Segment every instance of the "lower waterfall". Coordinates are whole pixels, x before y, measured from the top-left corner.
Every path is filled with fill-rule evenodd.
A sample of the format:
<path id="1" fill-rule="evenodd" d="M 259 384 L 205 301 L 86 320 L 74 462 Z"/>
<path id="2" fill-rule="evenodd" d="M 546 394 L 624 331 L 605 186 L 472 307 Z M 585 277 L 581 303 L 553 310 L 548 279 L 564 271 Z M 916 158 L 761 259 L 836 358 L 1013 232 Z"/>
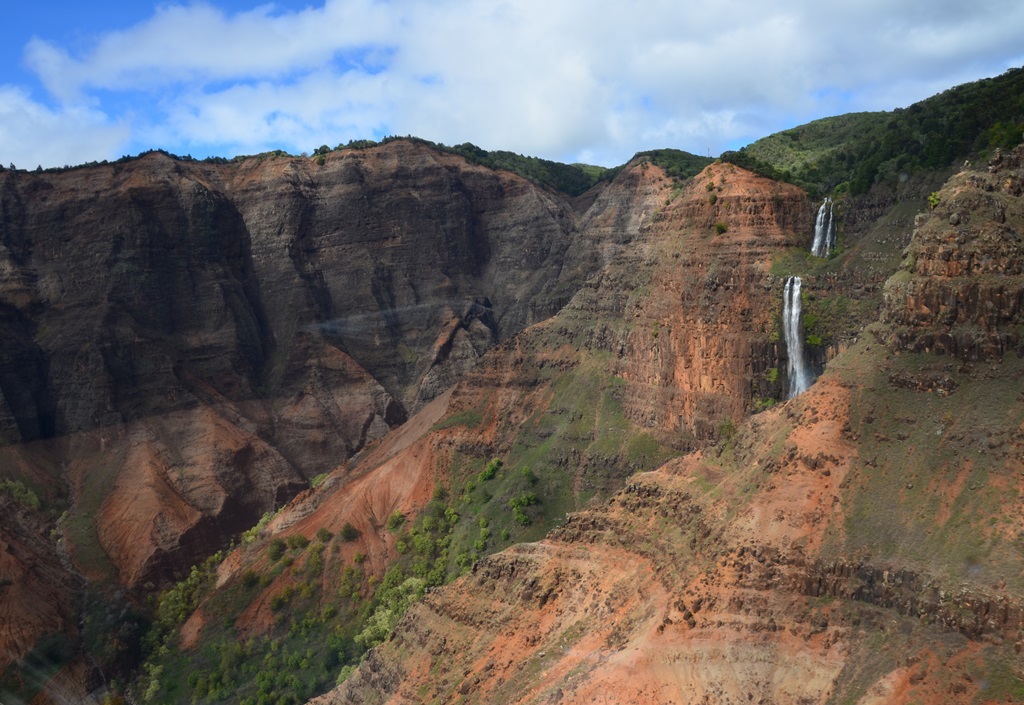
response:
<path id="1" fill-rule="evenodd" d="M 812 381 L 804 356 L 801 290 L 801 277 L 789 277 L 786 282 L 784 290 L 783 317 L 784 340 L 786 345 L 788 360 L 787 367 L 789 382 L 789 398 L 794 398 L 808 388 Z"/>

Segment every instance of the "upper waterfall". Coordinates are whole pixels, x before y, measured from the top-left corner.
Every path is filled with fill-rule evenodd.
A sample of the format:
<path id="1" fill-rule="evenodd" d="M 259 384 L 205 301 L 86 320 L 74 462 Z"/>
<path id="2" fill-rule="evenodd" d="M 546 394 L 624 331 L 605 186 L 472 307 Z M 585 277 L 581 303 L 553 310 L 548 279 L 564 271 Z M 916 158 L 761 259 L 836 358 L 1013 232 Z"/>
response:
<path id="1" fill-rule="evenodd" d="M 803 331 L 801 289 L 801 277 L 789 277 L 786 282 L 784 290 L 783 315 L 783 327 L 788 359 L 787 367 L 789 382 L 789 398 L 794 398 L 808 388 L 812 382 L 811 375 L 804 358 L 803 341 Z"/>
<path id="2" fill-rule="evenodd" d="M 833 213 L 833 203 L 831 198 L 826 197 L 819 208 L 816 219 L 814 233 L 814 238 L 811 250 L 812 254 L 819 257 L 827 257 L 836 245 L 837 228 Z"/>

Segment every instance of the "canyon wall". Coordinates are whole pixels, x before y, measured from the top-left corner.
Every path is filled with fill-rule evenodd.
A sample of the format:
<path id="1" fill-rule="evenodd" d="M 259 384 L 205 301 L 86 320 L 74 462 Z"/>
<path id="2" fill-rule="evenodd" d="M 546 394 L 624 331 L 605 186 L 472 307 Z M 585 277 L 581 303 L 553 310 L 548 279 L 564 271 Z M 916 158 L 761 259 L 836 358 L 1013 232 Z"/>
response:
<path id="1" fill-rule="evenodd" d="M 309 702 L 321 705 L 406 702 L 423 698 L 459 702 L 580 703 L 613 696 L 619 702 L 758 702 L 959 703 L 1019 700 L 1024 676 L 1018 659 L 1024 644 L 1024 565 L 1019 549 L 1024 523 L 1017 506 L 1024 490 L 1020 358 L 1008 343 L 1016 333 L 1016 295 L 1002 296 L 1016 281 L 1014 261 L 1021 218 L 1016 155 L 1002 155 L 987 172 L 964 172 L 936 194 L 937 206 L 919 219 L 904 269 L 888 280 L 883 318 L 860 333 L 807 392 L 774 409 L 752 416 L 723 441 L 631 479 L 611 501 L 576 513 L 540 543 L 516 546 L 478 562 L 472 572 L 414 605 L 391 637 L 335 690 Z M 971 334 L 961 346 L 958 330 Z"/>
<path id="2" fill-rule="evenodd" d="M 285 156 L 219 164 L 179 160 L 158 152 L 112 164 L 38 173 L 0 172 L 0 438 L 5 476 L 34 489 L 43 502 L 39 545 L 67 552 L 63 582 L 127 586 L 138 597 L 168 584 L 212 552 L 390 430 L 442 392 L 492 346 L 560 308 L 583 278 L 591 244 L 576 242 L 576 215 L 567 199 L 511 174 L 471 165 L 459 157 L 401 140 L 377 149 L 332 153 L 323 164 Z M 22 616 L 18 640 L 5 643 L 4 662 L 21 656 L 58 621 L 37 615 L 75 613 L 73 593 L 56 600 L 21 586 L 4 590 Z M 577 264 L 566 270 L 562 263 L 575 246 Z"/>
<path id="3" fill-rule="evenodd" d="M 643 157 L 575 202 L 505 172 L 492 171 L 417 143 L 398 141 L 380 147 L 330 153 L 323 162 L 270 157 L 231 164 L 195 163 L 156 153 L 122 163 L 43 174 L 0 173 L 3 248 L 0 252 L 0 327 L 11 343 L 0 350 L 0 432 L 8 458 L 33 450 L 14 475 L 40 489 L 53 529 L 39 544 L 64 551 L 63 584 L 123 585 L 135 599 L 186 575 L 187 569 L 293 498 L 251 545 L 235 549 L 218 570 L 214 604 L 252 574 L 277 570 L 267 555 L 274 540 L 353 529 L 360 537 L 328 553 L 314 581 L 306 561 L 276 572 L 228 616 L 198 610 L 182 632 L 183 644 L 202 644 L 208 619 L 260 639 L 276 633 L 281 596 L 306 585 L 326 609 L 349 568 L 379 580 L 403 553 L 386 523 L 394 512 L 415 518 L 442 490 L 481 512 L 505 512 L 510 538 L 485 542 L 486 553 L 516 540 L 534 539 L 592 500 L 614 496 L 636 471 L 654 469 L 676 454 L 732 438 L 746 416 L 785 398 L 785 348 L 779 339 L 786 257 L 810 248 L 815 207 L 799 188 L 756 176 L 730 164 L 716 164 L 679 183 Z M 506 497 L 468 488 L 484 462 L 502 457 L 514 474 L 530 467 L 540 499 L 525 530 L 511 523 Z M 640 581 L 654 597 L 623 609 L 641 621 L 681 585 L 646 575 L 660 558 L 629 545 L 610 562 L 642 557 L 636 575 L 615 577 L 602 590 Z M 871 296 L 879 272 L 831 271 L 826 263 L 804 283 L 811 296 Z M 54 602 L 50 621 L 21 624 L 14 660 L 76 609 L 71 591 Z M 825 678 L 842 666 L 823 651 L 790 645 L 793 665 L 809 657 Z M 815 351 L 818 370 L 858 333 L 860 319 L 837 324 L 836 346 Z M 794 681 L 770 692 L 776 699 L 819 687 Z M 606 637 L 619 645 L 632 628 L 615 623 Z M 670 614 L 686 623 L 687 603 Z M 555 538 L 579 550 L 570 532 Z M 466 552 L 466 567 L 484 556 Z M 26 592 L 25 613 L 36 607 Z"/>

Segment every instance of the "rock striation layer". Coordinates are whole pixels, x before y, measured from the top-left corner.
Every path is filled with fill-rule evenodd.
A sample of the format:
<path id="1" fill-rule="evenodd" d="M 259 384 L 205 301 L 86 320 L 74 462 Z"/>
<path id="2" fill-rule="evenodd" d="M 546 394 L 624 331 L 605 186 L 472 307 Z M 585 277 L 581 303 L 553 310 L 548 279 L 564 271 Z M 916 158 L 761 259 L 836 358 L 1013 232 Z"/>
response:
<path id="1" fill-rule="evenodd" d="M 804 193 L 794 186 L 770 181 L 728 164 L 713 164 L 678 189 L 663 191 L 628 249 L 614 265 L 604 268 L 569 305 L 561 318 L 576 325 L 589 320 L 585 341 L 590 348 L 608 351 L 613 357 L 611 372 L 627 380 L 625 412 L 636 424 L 654 429 L 681 447 L 696 447 L 718 437 L 720 426 L 740 420 L 758 397 L 780 397 L 781 390 L 767 380 L 769 369 L 778 368 L 784 351 L 778 339 L 784 279 L 770 274 L 771 259 L 791 247 L 801 245 L 809 239 L 814 216 Z"/>

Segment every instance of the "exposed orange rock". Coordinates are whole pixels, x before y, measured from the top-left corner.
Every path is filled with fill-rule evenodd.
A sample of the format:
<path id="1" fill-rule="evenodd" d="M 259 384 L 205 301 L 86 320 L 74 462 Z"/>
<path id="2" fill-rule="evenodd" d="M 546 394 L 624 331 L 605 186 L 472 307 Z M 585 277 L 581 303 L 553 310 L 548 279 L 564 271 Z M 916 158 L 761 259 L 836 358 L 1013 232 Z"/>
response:
<path id="1" fill-rule="evenodd" d="M 128 586 L 154 585 L 185 572 L 195 560 L 195 554 L 214 550 L 225 533 L 239 532 L 250 525 L 263 509 L 296 493 L 301 481 L 280 455 L 254 434 L 235 425 L 210 408 L 155 417 L 77 441 L 78 458 L 68 466 L 68 474 L 76 489 L 74 515 L 93 510 L 98 545 L 118 574 L 119 582 Z M 104 568 L 101 564 L 83 564 L 83 568 L 93 579 L 102 579 Z M 89 452 L 80 451 L 91 444 Z"/>
<path id="2" fill-rule="evenodd" d="M 351 474 L 343 467 L 338 469 L 317 488 L 302 494 L 267 526 L 268 536 L 283 538 L 297 534 L 310 538 L 321 528 L 338 535 L 348 523 L 359 533 L 358 539 L 339 545 L 340 549 L 325 556 L 326 564 L 321 580 L 329 594 L 342 565 L 353 565 L 356 552 L 362 554 L 361 565 L 368 575 L 381 576 L 396 556 L 394 536 L 385 528 L 388 517 L 397 511 L 412 516 L 428 502 L 440 477 L 435 470 L 439 465 L 436 448 L 425 435 L 447 410 L 450 394 L 444 394 L 426 406 L 408 422 L 373 448 L 363 462 L 373 472 Z M 296 580 L 291 571 L 285 571 L 267 586 L 238 616 L 236 627 L 243 637 L 265 633 L 273 624 L 272 597 Z M 243 545 L 228 556 L 218 569 L 217 584 L 223 586 L 238 578 L 241 571 L 265 568 L 266 559 L 247 560 L 248 547 Z M 182 629 L 183 649 L 194 643 L 204 623 L 190 620 Z"/>
<path id="3" fill-rule="evenodd" d="M 4 214 L 0 257 L 0 330 L 6 343 L 0 355 L 0 443 L 19 443 L 54 438 L 52 462 L 65 468 L 73 494 L 69 540 L 77 567 L 94 579 L 117 578 L 130 588 L 162 586 L 307 484 L 380 438 L 446 389 L 492 345 L 560 309 L 585 276 L 584 270 L 562 271 L 577 219 L 567 198 L 541 190 L 518 176 L 468 164 L 463 158 L 400 140 L 371 150 L 347 150 L 329 155 L 323 166 L 299 158 L 250 159 L 236 164 L 200 163 L 153 153 L 122 163 L 32 174 L 5 169 L 0 175 Z"/>
<path id="4" fill-rule="evenodd" d="M 730 452 L 743 464 L 724 462 L 713 453 L 694 454 L 634 479 L 608 506 L 578 513 L 542 543 L 518 546 L 481 561 L 472 575 L 429 595 L 411 610 L 389 643 L 374 651 L 348 682 L 311 703 L 402 702 L 430 699 L 442 702 L 592 702 L 606 696 L 618 702 L 818 702 L 857 692 L 857 702 L 973 702 L 980 690 L 970 673 L 980 659 L 1002 658 L 1024 634 L 1024 601 L 974 585 L 950 599 L 924 575 L 883 563 L 872 565 L 869 555 L 836 557 L 835 548 L 846 544 L 841 531 L 846 490 L 866 469 L 843 438 L 851 400 L 849 388 L 828 376 L 795 402 L 757 417 L 756 425 L 744 429 Z M 884 652 L 869 655 L 871 635 L 880 633 Z M 805 416 L 804 423 L 788 426 L 788 416 Z"/>
<path id="5" fill-rule="evenodd" d="M 620 344 L 620 359 L 614 369 L 629 381 L 628 410 L 632 417 L 667 433 L 680 433 L 703 443 L 717 437 L 720 423 L 740 420 L 751 407 L 759 382 L 784 353 L 772 339 L 773 326 L 780 310 L 782 281 L 768 273 L 772 258 L 785 248 L 805 244 L 812 215 L 804 192 L 793 186 L 770 181 L 728 164 L 714 164 L 692 179 L 660 212 L 648 229 L 652 245 L 646 257 L 655 260 L 648 291 L 633 297 L 623 315 L 634 324 Z"/>

